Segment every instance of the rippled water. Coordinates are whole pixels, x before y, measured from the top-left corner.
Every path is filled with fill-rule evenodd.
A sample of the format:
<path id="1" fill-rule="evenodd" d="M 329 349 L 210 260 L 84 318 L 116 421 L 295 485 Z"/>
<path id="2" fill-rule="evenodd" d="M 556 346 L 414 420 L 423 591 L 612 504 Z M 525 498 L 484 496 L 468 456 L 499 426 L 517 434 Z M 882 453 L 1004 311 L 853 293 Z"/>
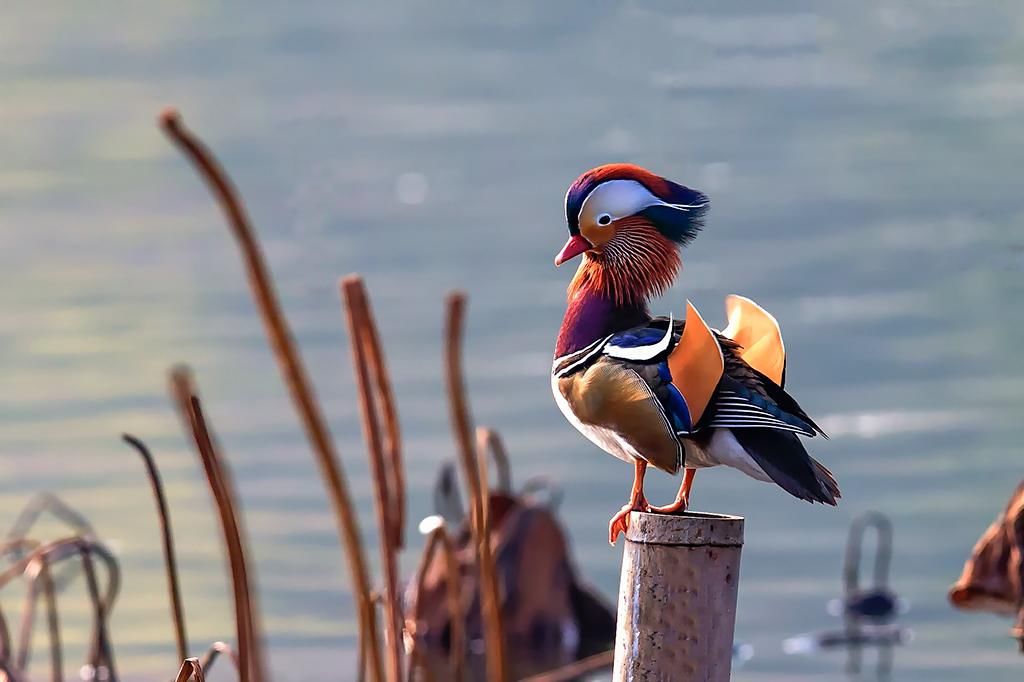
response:
<path id="1" fill-rule="evenodd" d="M 207 193 L 153 125 L 159 107 L 173 102 L 219 152 L 244 192 L 342 453 L 371 541 L 372 516 L 336 279 L 353 270 L 366 275 L 393 370 L 408 449 L 413 517 L 428 513 L 428 487 L 439 461 L 452 455 L 440 376 L 441 298 L 453 286 L 471 291 L 467 364 L 476 419 L 502 429 L 512 451 L 517 478 L 547 472 L 566 486 L 565 514 L 580 567 L 609 595 L 616 588 L 619 554 L 604 541 L 607 518 L 627 496 L 629 468 L 592 448 L 561 419 L 549 396 L 550 353 L 570 272 L 550 264 L 565 235 L 561 195 L 578 172 L 604 161 L 631 160 L 710 193 L 713 205 L 706 231 L 687 252 L 683 279 L 655 308 L 680 311 L 688 296 L 717 324 L 725 293 L 754 296 L 782 321 L 790 354 L 790 388 L 833 437 L 813 450 L 837 474 L 845 494 L 839 510 L 811 507 L 729 470 L 700 473 L 695 505 L 748 517 L 737 636 L 757 651 L 737 681 L 841 679 L 839 657 L 792 658 L 780 652 L 783 637 L 835 624 L 824 603 L 838 593 L 842 543 L 851 517 L 868 508 L 887 512 L 896 526 L 893 585 L 912 602 L 913 645 L 897 653 L 897 680 L 1019 679 L 1021 663 L 1002 619 L 954 613 L 943 597 L 972 544 L 1019 480 L 1024 330 L 1020 174 L 1024 119 L 1023 12 L 1013 6 L 964 2 L 756 3 L 526 2 L 503 8 L 441 0 L 430 3 L 331 3 L 270 12 L 168 4 L 137 8 L 19 3 L 0 25 L 0 520 L 10 518 L 35 490 L 52 489 L 83 511 L 118 549 L 126 575 L 113 626 L 121 667 L 131 678 L 154 679 L 175 669 L 155 523 L 138 461 L 117 439 L 125 429 L 149 440 L 163 467 L 180 542 L 191 637 L 197 647 L 232 632 L 218 536 L 204 488 L 164 392 L 165 370 L 176 361 L 192 364 L 237 477 L 255 550 L 274 664 L 300 666 L 289 679 L 319 679 L 322 670 L 353 665 L 352 604 L 321 485 L 268 351 L 231 242 Z M 68 604 L 72 661 L 85 640 L 84 613 Z M 669 498 L 675 482 L 659 475 L 651 487 L 653 499 Z"/>

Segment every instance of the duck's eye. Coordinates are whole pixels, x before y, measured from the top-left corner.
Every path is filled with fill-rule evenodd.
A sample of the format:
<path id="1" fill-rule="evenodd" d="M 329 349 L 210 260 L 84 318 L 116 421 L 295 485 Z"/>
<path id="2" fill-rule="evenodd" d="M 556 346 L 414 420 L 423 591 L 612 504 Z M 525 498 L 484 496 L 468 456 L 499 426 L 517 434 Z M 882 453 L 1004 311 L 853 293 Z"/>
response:
<path id="1" fill-rule="evenodd" d="M 600 215 L 597 220 L 597 223 L 601 226 L 605 226 L 609 225 L 612 221 L 612 216 L 606 213 Z"/>

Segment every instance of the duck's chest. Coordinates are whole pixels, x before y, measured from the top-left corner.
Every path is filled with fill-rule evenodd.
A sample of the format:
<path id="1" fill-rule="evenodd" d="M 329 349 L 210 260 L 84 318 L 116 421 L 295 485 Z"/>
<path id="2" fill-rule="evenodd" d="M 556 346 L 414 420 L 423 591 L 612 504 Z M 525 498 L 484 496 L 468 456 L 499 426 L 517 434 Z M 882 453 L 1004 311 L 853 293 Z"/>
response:
<path id="1" fill-rule="evenodd" d="M 620 459 L 631 462 L 639 455 L 611 429 L 600 425 L 584 423 L 576 413 L 573 404 L 569 402 L 573 395 L 573 385 L 575 381 L 575 377 L 558 378 L 552 374 L 551 380 L 552 392 L 556 403 L 567 421 L 589 440 L 602 449 Z"/>
<path id="2" fill-rule="evenodd" d="M 583 371 L 560 377 L 553 375 L 551 381 L 553 396 L 563 415 L 576 429 L 597 446 L 616 457 L 628 462 L 640 459 L 673 473 L 681 460 L 681 445 L 649 389 L 636 373 L 609 360 L 601 359 Z"/>

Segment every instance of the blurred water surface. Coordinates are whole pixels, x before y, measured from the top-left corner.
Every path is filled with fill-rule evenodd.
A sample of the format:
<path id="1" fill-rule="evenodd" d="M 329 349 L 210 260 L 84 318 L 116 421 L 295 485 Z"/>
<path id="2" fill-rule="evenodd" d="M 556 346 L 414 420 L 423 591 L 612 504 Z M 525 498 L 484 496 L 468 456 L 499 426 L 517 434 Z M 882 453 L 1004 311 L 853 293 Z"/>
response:
<path id="1" fill-rule="evenodd" d="M 516 477 L 548 473 L 566 486 L 565 513 L 580 568 L 609 595 L 616 587 L 619 555 L 604 542 L 608 517 L 627 496 L 629 468 L 593 448 L 563 421 L 549 396 L 550 355 L 571 271 L 551 264 L 566 235 L 561 203 L 566 184 L 592 164 L 627 159 L 709 192 L 714 205 L 705 231 L 685 255 L 684 276 L 655 309 L 681 311 L 688 296 L 718 325 L 726 293 L 752 295 L 782 321 L 790 354 L 790 388 L 833 438 L 813 446 L 843 484 L 839 510 L 812 507 L 731 471 L 702 472 L 696 483 L 695 506 L 748 517 L 737 634 L 757 655 L 735 678 L 751 682 L 841 679 L 839 657 L 787 658 L 779 645 L 785 636 L 836 624 L 824 606 L 839 590 L 840 555 L 849 519 L 870 507 L 891 515 L 897 532 L 893 584 L 911 603 L 915 642 L 896 656 L 899 680 L 1019 680 L 1020 666 L 1004 620 L 953 613 L 943 597 L 973 542 L 1020 479 L 1024 323 L 1019 175 L 1024 128 L 1024 10 L 1010 4 L 955 2 L 774 3 L 521 1 L 505 7 L 439 0 L 433 2 L 325 3 L 270 10 L 203 6 L 9 3 L 0 27 L 0 520 L 10 518 L 35 490 L 52 489 L 83 511 L 120 552 L 126 578 L 113 623 L 120 664 L 131 679 L 163 679 L 175 669 L 155 521 L 140 464 L 117 438 L 125 430 L 149 440 L 163 469 L 179 538 L 191 638 L 197 648 L 233 632 L 218 535 L 197 467 L 165 395 L 165 370 L 176 361 L 191 363 L 237 477 L 256 556 L 274 664 L 297 681 L 352 667 L 354 626 L 344 567 L 318 476 L 264 340 L 233 245 L 208 194 L 154 126 L 159 107 L 173 102 L 221 155 L 244 193 L 341 450 L 371 543 L 372 511 L 336 280 L 355 270 L 368 280 L 400 401 L 414 520 L 429 512 L 429 487 L 438 463 L 452 454 L 440 373 L 442 296 L 453 286 L 471 291 L 467 363 L 476 420 L 502 429 L 512 452 Z M 85 642 L 84 613 L 68 604 L 70 661 Z M 668 500 L 676 482 L 656 475 L 650 496 Z"/>

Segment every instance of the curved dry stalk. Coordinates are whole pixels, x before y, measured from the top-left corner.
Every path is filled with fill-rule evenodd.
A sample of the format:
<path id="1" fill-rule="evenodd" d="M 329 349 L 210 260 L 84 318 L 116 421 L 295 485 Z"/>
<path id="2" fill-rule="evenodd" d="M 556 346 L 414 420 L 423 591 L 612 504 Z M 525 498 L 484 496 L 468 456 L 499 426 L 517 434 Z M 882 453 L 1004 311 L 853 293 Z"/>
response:
<path id="1" fill-rule="evenodd" d="M 609 669 L 614 665 L 614 650 L 608 650 L 568 664 L 558 668 L 525 678 L 522 682 L 571 682 L 589 674 Z"/>
<path id="2" fill-rule="evenodd" d="M 0 662 L 7 661 L 13 653 L 10 634 L 10 630 L 5 616 L 0 608 Z"/>
<path id="3" fill-rule="evenodd" d="M 462 332 L 466 298 L 462 292 L 453 292 L 447 298 L 446 335 L 446 377 L 450 403 L 451 418 L 464 475 L 470 491 L 472 512 L 471 523 L 481 581 L 481 608 L 487 654 L 486 658 L 488 678 L 492 682 L 505 682 L 508 678 L 506 663 L 504 635 L 500 611 L 500 597 L 495 564 L 491 548 L 487 522 L 485 485 L 481 485 L 479 461 L 475 455 L 469 411 L 466 399 L 461 366 Z"/>
<path id="4" fill-rule="evenodd" d="M 60 634 L 60 625 L 54 584 L 47 557 L 44 553 L 34 558 L 26 567 L 25 573 L 29 575 L 29 586 L 26 595 L 19 632 L 19 649 L 14 665 L 22 671 L 26 670 L 30 657 L 35 612 L 39 594 L 41 588 L 46 608 L 50 653 L 51 679 L 56 682 L 60 682 L 63 678 L 62 648 Z"/>
<path id="5" fill-rule="evenodd" d="M 384 587 L 383 602 L 385 617 L 384 629 L 387 654 L 387 672 L 389 680 L 401 680 L 401 670 L 400 606 L 398 596 L 397 553 L 399 540 L 396 536 L 395 503 L 399 492 L 392 489 L 394 478 L 387 475 L 388 465 L 383 451 L 378 407 L 385 402 L 381 385 L 383 369 L 379 347 L 372 351 L 376 338 L 362 282 L 358 277 L 350 276 L 341 281 L 341 291 L 351 343 L 352 360 L 357 380 L 361 416 L 375 488 L 375 508 L 380 535 L 381 564 L 384 572 Z M 376 356 L 376 376 L 371 379 L 368 358 L 371 354 Z M 389 463 L 394 468 L 394 459 Z"/>
<path id="6" fill-rule="evenodd" d="M 444 526 L 439 526 L 429 533 L 421 560 L 416 572 L 414 580 L 416 599 L 413 617 L 415 623 L 421 622 L 420 601 L 427 572 L 439 547 L 444 554 L 446 565 L 446 579 L 447 605 L 450 621 L 449 664 L 453 680 L 460 681 L 464 679 L 464 663 L 467 650 L 465 640 L 465 624 L 461 607 L 461 597 L 462 589 L 460 572 L 454 545 L 450 536 Z M 415 665 L 409 665 L 409 682 L 411 682 Z M 413 652 L 418 649 L 414 643 Z"/>
<path id="7" fill-rule="evenodd" d="M 200 459 L 217 508 L 229 560 L 234 598 L 240 665 L 240 679 L 244 682 L 262 682 L 266 677 L 266 669 L 262 654 L 262 643 L 258 625 L 259 619 L 255 602 L 254 582 L 250 577 L 240 519 L 236 512 L 237 505 L 230 475 L 214 441 L 204 416 L 191 373 L 186 367 L 178 366 L 172 369 L 170 376 L 171 392 L 183 420 L 187 426 Z"/>
<path id="8" fill-rule="evenodd" d="M 503 440 L 497 431 L 488 427 L 478 426 L 476 432 L 478 457 L 484 462 L 490 453 L 495 463 L 497 478 L 496 490 L 510 495 L 512 491 L 511 469 L 509 460 Z M 485 477 L 485 485 L 490 484 Z"/>
<path id="9" fill-rule="evenodd" d="M 404 547 L 404 528 L 406 512 L 406 494 L 401 435 L 392 387 L 370 302 L 362 279 L 357 275 L 351 275 L 341 280 L 342 295 L 350 296 L 351 300 L 345 299 L 349 305 L 357 305 L 362 322 L 360 326 L 365 360 L 369 369 L 376 397 L 375 404 L 378 416 L 382 423 L 382 446 L 386 465 L 388 502 L 391 519 L 390 529 L 395 547 L 400 550 Z"/>
<path id="10" fill-rule="evenodd" d="M 77 535 L 84 537 L 95 537 L 95 532 L 88 520 L 53 493 L 44 491 L 36 494 L 23 508 L 6 536 L 6 542 L 11 543 L 17 540 L 24 539 L 42 514 L 47 511 L 70 528 Z"/>
<path id="11" fill-rule="evenodd" d="M 212 644 L 209 648 L 201 661 L 201 666 L 204 671 L 208 673 L 213 664 L 221 655 L 225 655 L 233 664 L 237 672 L 240 668 L 237 654 L 226 642 L 218 641 Z"/>
<path id="12" fill-rule="evenodd" d="M 197 682 L 205 682 L 204 670 L 198 658 L 185 658 L 174 681 L 177 682 L 187 682 L 193 679 Z"/>
<path id="13" fill-rule="evenodd" d="M 116 680 L 116 674 L 106 621 L 120 587 L 120 573 L 115 558 L 103 545 L 91 539 L 76 536 L 60 539 L 38 546 L 27 556 L 15 562 L 0 574 L 0 589 L 16 577 L 32 570 L 33 566 L 46 559 L 49 571 L 57 563 L 78 555 L 81 562 L 94 615 L 93 629 L 88 660 L 95 670 L 102 664 L 106 669 L 110 680 Z M 108 580 L 105 594 L 100 593 L 93 560 L 94 554 L 100 558 L 106 566 Z M 27 646 L 22 646 L 19 658 L 23 655 L 27 665 Z M 34 603 L 25 612 L 27 619 L 34 608 Z M 23 620 L 22 630 L 27 628 Z M 24 669 L 18 668 L 15 660 L 15 669 Z"/>
<path id="14" fill-rule="evenodd" d="M 60 624 L 54 582 L 47 563 L 44 557 L 41 561 L 39 580 L 42 581 L 47 610 L 47 618 L 50 648 L 51 677 L 54 682 L 63 682 L 63 662 L 60 632 Z"/>
<path id="15" fill-rule="evenodd" d="M 110 604 L 101 597 L 92 557 L 90 545 L 82 545 L 80 555 L 88 593 L 93 609 L 93 636 L 89 661 L 98 678 L 100 669 L 105 669 L 106 673 L 105 678 L 116 682 L 117 676 L 107 622 L 110 610 Z"/>
<path id="16" fill-rule="evenodd" d="M 165 567 L 174 628 L 178 660 L 187 659 L 187 640 L 184 611 L 181 598 L 175 549 L 170 514 L 166 499 L 160 474 L 153 457 L 147 446 L 139 439 L 125 432 L 121 438 L 137 451 L 144 463 L 155 503 L 162 536 Z"/>
<path id="17" fill-rule="evenodd" d="M 234 187 L 225 173 L 202 142 L 185 129 L 176 110 L 167 110 L 160 115 L 160 126 L 193 164 L 218 200 L 241 251 L 250 287 L 287 388 L 294 403 L 321 471 L 338 522 L 341 539 L 346 550 L 353 590 L 359 609 L 360 638 L 370 638 L 369 651 L 371 678 L 374 682 L 382 682 L 381 652 L 377 638 L 376 615 L 369 598 L 370 584 L 357 521 L 340 461 L 279 303 L 258 243 Z"/>
<path id="18" fill-rule="evenodd" d="M 86 551 L 97 554 L 103 561 L 108 571 L 108 581 L 107 592 L 103 599 L 104 605 L 111 606 L 120 588 L 120 575 L 116 560 L 107 548 L 95 540 L 76 536 L 55 540 L 45 544 L 37 544 L 30 554 L 16 561 L 0 573 L 0 590 L 13 579 L 24 573 L 32 562 L 37 561 L 39 557 L 46 556 L 52 569 L 54 564 Z"/>

